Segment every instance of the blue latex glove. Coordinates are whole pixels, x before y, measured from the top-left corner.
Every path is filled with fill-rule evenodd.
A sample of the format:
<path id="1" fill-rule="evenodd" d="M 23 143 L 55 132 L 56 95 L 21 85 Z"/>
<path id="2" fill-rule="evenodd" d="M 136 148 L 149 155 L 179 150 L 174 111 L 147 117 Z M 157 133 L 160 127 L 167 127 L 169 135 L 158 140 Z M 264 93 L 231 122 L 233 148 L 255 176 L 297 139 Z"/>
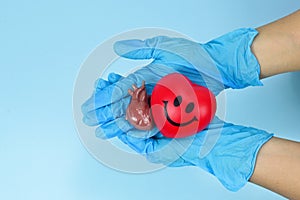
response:
<path id="1" fill-rule="evenodd" d="M 126 110 L 130 101 L 130 97 L 128 91 L 134 83 L 139 87 L 144 80 L 146 83 L 147 93 L 150 94 L 157 81 L 168 74 L 177 72 L 186 76 L 194 83 L 207 87 L 216 95 L 220 93 L 227 86 L 223 84 L 223 81 L 220 73 L 218 69 L 208 53 L 207 53 L 202 46 L 190 41 L 181 39 L 174 39 L 176 41 L 181 40 L 189 45 L 192 50 L 191 54 L 197 52 L 197 57 L 188 58 L 188 54 L 184 57 L 178 57 L 178 54 L 185 53 L 181 48 L 174 49 L 174 51 L 167 60 L 178 60 L 177 64 L 161 62 L 161 59 L 155 60 L 150 64 L 139 69 L 125 78 L 123 78 L 109 86 L 102 88 L 96 84 L 96 89 L 93 95 L 83 104 L 82 109 L 84 116 L 83 121 L 88 125 L 93 126 L 101 124 L 97 130 L 96 128 L 96 135 L 101 138 L 110 138 L 125 132 L 132 136 L 149 137 L 157 133 L 155 129 L 148 131 L 141 131 L 136 129 L 125 120 Z M 128 43 L 128 41 L 122 42 L 117 42 L 115 45 L 115 50 L 117 53 L 124 52 L 126 44 L 135 46 L 136 42 L 142 46 L 148 42 L 138 41 L 135 40 Z M 161 39 L 169 41 L 173 39 L 164 36 L 152 39 L 158 41 Z M 143 54 L 142 50 L 134 49 L 135 55 L 142 53 Z M 130 49 L 133 46 L 126 46 Z M 209 73 L 203 73 L 202 71 L 207 72 Z M 194 63 L 192 65 L 187 63 Z M 102 84 L 103 80 L 99 82 Z M 204 69 L 201 71 L 198 69 Z"/>
<path id="2" fill-rule="evenodd" d="M 249 127 L 245 127 L 227 123 L 215 117 L 214 119 L 206 129 L 196 135 L 184 138 L 174 139 L 165 138 L 157 129 L 153 129 L 153 137 L 148 137 L 140 133 L 140 135 L 132 135 L 133 130 L 129 128 L 127 132 L 118 132 L 118 138 L 134 150 L 139 153 L 145 156 L 150 162 L 163 164 L 170 167 L 193 166 L 198 166 L 217 177 L 222 184 L 228 189 L 232 191 L 237 191 L 247 183 L 253 172 L 257 154 L 262 145 L 270 139 L 273 135 L 264 131 Z M 124 79 L 116 74 L 110 74 L 107 81 L 100 79 L 97 84 L 96 89 L 99 95 L 108 88 L 116 84 L 120 80 Z M 98 129 L 103 131 L 100 137 L 106 132 L 106 137 L 111 137 L 115 135 L 115 128 L 109 126 L 105 123 L 99 126 Z"/>
<path id="3" fill-rule="evenodd" d="M 151 94 L 153 88 L 157 81 L 166 75 L 175 72 L 186 73 L 190 70 L 189 78 L 193 79 L 200 85 L 207 85 L 208 82 L 205 82 L 201 77 L 198 72 L 183 68 L 183 70 L 179 69 L 170 68 L 164 65 L 156 63 L 152 63 L 144 67 L 125 77 L 121 77 L 115 74 L 111 74 L 108 78 L 110 80 L 120 78 L 118 81 L 107 84 L 110 82 L 102 79 L 96 82 L 95 90 L 92 96 L 82 105 L 83 119 L 84 123 L 91 126 L 101 125 L 96 130 L 96 135 L 101 138 L 109 138 L 114 137 L 123 133 L 126 133 L 133 136 L 144 137 L 150 137 L 154 135 L 159 131 L 155 128 L 148 131 L 143 131 L 135 129 L 125 118 L 127 108 L 129 104 L 131 96 L 129 96 L 128 91 L 134 83 L 139 87 L 144 80 L 146 83 L 146 89 L 148 94 Z M 224 87 L 219 81 L 214 84 L 210 84 L 210 89 L 217 95 Z M 209 83 L 213 83 L 213 79 L 211 79 Z"/>
<path id="4" fill-rule="evenodd" d="M 130 40 L 117 42 L 114 47 L 116 52 L 120 55 L 124 57 L 136 59 L 154 59 L 151 64 L 140 69 L 134 73 L 112 85 L 104 88 L 100 91 L 96 89 L 94 93 L 91 97 L 82 107 L 82 111 L 84 115 L 83 121 L 87 124 L 93 126 L 103 124 L 96 131 L 97 136 L 103 138 L 108 138 L 113 137 L 123 132 L 127 132 L 132 135 L 136 135 L 149 137 L 155 133 L 155 131 L 139 131 L 133 128 L 124 118 L 126 109 L 130 100 L 127 90 L 134 84 L 140 86 L 143 80 L 146 80 L 146 87 L 149 94 L 157 81 L 164 76 L 174 72 L 178 72 L 188 77 L 194 83 L 207 87 L 216 95 L 224 89 L 228 87 L 235 88 L 242 88 L 251 85 L 261 85 L 259 78 L 259 65 L 255 57 L 251 52 L 251 45 L 254 38 L 257 34 L 257 31 L 253 29 L 239 29 L 202 45 L 182 38 L 172 38 L 161 36 L 143 41 L 139 40 Z"/>
<path id="5" fill-rule="evenodd" d="M 172 140 L 164 138 L 155 127 L 150 131 L 141 131 L 137 130 L 125 120 L 125 112 L 130 100 L 127 90 L 134 84 L 140 86 L 144 79 L 146 83 L 147 93 L 151 94 L 154 85 L 161 77 L 174 72 L 178 72 L 186 76 L 193 82 L 207 87 L 216 95 L 226 87 L 241 88 L 251 85 L 261 85 L 259 78 L 259 65 L 250 49 L 251 43 L 257 32 L 252 29 L 240 29 L 203 45 L 187 40 L 178 38 L 158 37 L 142 41 L 138 40 L 122 41 L 115 44 L 115 50 L 120 56 L 136 59 L 154 59 L 151 64 L 140 69 L 124 78 L 112 73 L 105 82 L 102 78 L 97 82 L 94 94 L 83 104 L 82 109 L 84 116 L 83 121 L 89 125 L 99 125 L 96 131 L 96 135 L 101 138 L 109 138 L 117 136 L 123 141 L 138 152 L 146 154 L 148 159 L 153 162 L 159 162 L 171 166 L 197 165 L 216 175 L 223 184 L 230 190 L 237 190 L 247 181 L 253 170 L 256 155 L 261 145 L 272 136 L 263 131 L 224 123 L 216 118 L 212 124 L 204 131 L 192 137 L 181 139 Z M 163 153 L 156 153 L 158 149 L 170 149 Z M 218 158 L 222 161 L 226 168 L 222 168 L 222 165 L 218 165 Z M 206 141 L 217 141 L 216 146 Z M 219 140 L 209 138 L 221 136 Z M 161 148 L 169 143 L 168 148 Z M 179 148 L 187 146 L 193 144 L 188 148 Z M 212 135 L 209 130 L 214 130 Z M 201 155 L 198 160 L 199 151 Z"/>
<path id="6" fill-rule="evenodd" d="M 251 50 L 251 45 L 255 37 L 258 33 L 255 29 L 247 28 L 242 28 L 226 34 L 205 44 L 201 44 L 182 38 L 172 38 L 161 36 L 155 37 L 144 41 L 138 40 L 130 40 L 120 41 L 115 44 L 115 52 L 122 57 L 133 59 L 154 59 L 153 63 L 157 63 L 172 67 L 176 70 L 183 70 L 183 74 L 187 76 L 194 82 L 197 83 L 197 79 L 194 79 L 189 76 L 189 73 L 195 74 L 198 72 L 209 86 L 210 88 L 210 78 L 214 79 L 213 84 L 214 84 L 218 81 L 227 87 L 234 88 L 243 88 L 249 86 L 255 86 L 262 85 L 259 79 L 260 69 L 259 63 Z M 184 73 L 185 69 L 188 72 Z"/>
<path id="7" fill-rule="evenodd" d="M 179 139 L 169 139 L 164 137 L 160 134 L 158 134 L 153 137 L 144 139 L 133 137 L 124 133 L 119 135 L 119 139 L 137 152 L 143 154 L 150 162 L 163 164 L 170 167 L 192 166 L 196 166 L 201 168 L 217 177 L 220 182 L 230 191 L 237 191 L 247 183 L 253 173 L 255 165 L 257 154 L 262 145 L 270 139 L 273 135 L 264 131 L 249 127 L 239 126 L 223 122 L 216 117 L 207 128 L 202 132 L 190 137 Z"/>

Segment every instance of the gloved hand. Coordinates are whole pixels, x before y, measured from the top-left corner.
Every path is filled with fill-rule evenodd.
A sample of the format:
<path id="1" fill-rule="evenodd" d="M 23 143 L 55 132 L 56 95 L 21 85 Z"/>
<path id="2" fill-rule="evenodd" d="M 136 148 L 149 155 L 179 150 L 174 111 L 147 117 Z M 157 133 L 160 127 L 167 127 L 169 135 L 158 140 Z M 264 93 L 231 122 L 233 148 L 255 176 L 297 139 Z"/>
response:
<path id="1" fill-rule="evenodd" d="M 101 138 L 109 138 L 117 136 L 123 141 L 138 152 L 146 154 L 149 160 L 153 162 L 160 162 L 170 166 L 197 165 L 216 175 L 223 184 L 230 190 L 238 190 L 251 175 L 256 155 L 262 144 L 272 136 L 263 131 L 224 123 L 216 117 L 212 124 L 204 131 L 191 137 L 187 138 L 172 140 L 164 138 L 156 128 L 149 131 L 143 131 L 137 130 L 125 120 L 126 109 L 130 100 L 127 90 L 134 84 L 141 86 L 143 79 L 146 83 L 147 93 L 150 94 L 156 82 L 165 75 L 176 72 L 180 73 L 188 77 L 192 82 L 207 87 L 216 95 L 225 88 L 242 88 L 251 85 L 261 85 L 259 78 L 259 65 L 250 48 L 253 39 L 257 33 L 254 29 L 239 29 L 203 45 L 188 40 L 177 38 L 157 37 L 143 41 L 137 40 L 122 41 L 115 44 L 115 50 L 120 56 L 136 59 L 154 59 L 152 63 L 123 78 L 115 74 L 111 74 L 106 82 L 101 79 L 97 82 L 94 94 L 83 104 L 82 109 L 84 116 L 83 121 L 88 125 L 94 126 L 99 125 L 96 131 L 96 135 Z M 216 145 L 207 143 L 208 141 L 217 141 Z M 218 160 L 226 167 L 223 169 Z M 187 146 L 191 144 L 190 148 L 180 148 Z M 202 156 L 198 159 L 199 151 Z M 177 153 L 182 150 L 183 154 Z M 211 140 L 211 136 L 216 139 Z M 158 151 L 164 149 L 168 151 Z M 161 148 L 166 146 L 169 148 Z"/>
<path id="2" fill-rule="evenodd" d="M 147 136 L 153 135 L 153 132 L 146 132 L 134 130 L 123 117 L 130 99 L 127 93 L 132 84 L 141 85 L 142 81 L 146 80 L 146 87 L 149 92 L 160 78 L 170 73 L 177 72 L 186 76 L 194 83 L 207 87 L 216 95 L 224 89 L 228 87 L 235 88 L 242 88 L 251 85 L 261 85 L 259 78 L 260 67 L 255 57 L 251 52 L 251 45 L 254 38 L 257 34 L 257 31 L 253 29 L 239 29 L 202 45 L 182 38 L 172 38 L 161 36 L 143 41 L 139 40 L 130 40 L 117 42 L 114 47 L 117 54 L 127 58 L 138 59 L 154 59 L 150 65 L 144 67 L 115 84 L 104 89 L 101 94 L 96 90 L 89 100 L 82 106 L 82 110 L 84 117 L 83 121 L 87 124 L 93 126 L 105 123 L 106 129 L 100 128 L 95 131 L 99 137 L 113 137 L 121 132 L 127 132 L 132 129 L 130 133 Z M 103 134 L 103 130 L 109 131 Z"/>
<path id="3" fill-rule="evenodd" d="M 120 140 L 137 152 L 145 156 L 150 162 L 163 164 L 170 167 L 191 166 L 197 166 L 216 176 L 223 185 L 228 189 L 232 191 L 236 191 L 246 184 L 253 172 L 257 154 L 262 145 L 270 139 L 273 135 L 264 131 L 249 127 L 238 126 L 233 124 L 227 123 L 216 117 L 214 119 L 206 129 L 196 135 L 184 138 L 176 139 L 165 138 L 157 129 L 153 129 L 152 137 L 132 134 L 132 129 L 128 126 L 128 131 L 114 133 L 116 130 L 115 126 L 111 126 L 111 121 L 107 123 L 102 124 L 97 128 L 103 131 L 100 137 L 105 136 L 102 134 L 107 134 L 106 137 L 111 137 L 117 135 Z M 118 81 L 124 79 L 120 76 L 115 74 L 110 74 L 107 81 L 99 79 L 96 89 L 99 95 L 108 88 L 115 85 Z M 103 111 L 103 116 L 108 112 Z"/>
<path id="4" fill-rule="evenodd" d="M 197 59 L 193 58 L 178 58 L 177 64 L 167 63 L 161 62 L 160 59 L 154 61 L 148 65 L 141 68 L 124 78 L 102 89 L 99 89 L 99 85 L 92 96 L 83 104 L 82 109 L 84 116 L 83 121 L 88 125 L 93 126 L 102 124 L 96 131 L 97 136 L 107 138 L 113 137 L 123 132 L 141 137 L 149 137 L 155 134 L 158 130 L 142 131 L 133 128 L 125 119 L 125 113 L 131 98 L 128 94 L 128 89 L 130 89 L 133 84 L 140 86 L 144 80 L 146 84 L 147 93 L 150 94 L 157 81 L 168 74 L 177 72 L 186 76 L 194 83 L 207 87 L 216 95 L 224 89 L 224 85 L 220 73 L 207 52 L 202 47 L 202 46 L 190 41 L 181 39 L 190 45 L 194 52 L 197 52 Z M 124 44 L 127 41 L 123 42 L 115 43 L 115 51 L 119 53 L 123 51 L 124 53 Z M 169 59 L 176 60 L 177 53 L 182 53 L 174 48 L 174 52 Z M 136 49 L 132 52 L 136 55 L 143 54 L 142 50 Z M 202 69 L 209 71 L 208 75 L 196 69 L 197 66 Z M 166 37 L 153 38 L 158 41 L 161 39 L 169 40 L 173 39 Z M 184 62 L 193 62 L 193 60 L 198 61 L 192 65 Z M 144 43 L 141 41 L 137 41 L 139 43 Z M 185 63 L 188 67 L 184 67 Z M 99 82 L 103 84 L 103 80 Z M 132 47 L 128 46 L 129 50 Z"/>
<path id="5" fill-rule="evenodd" d="M 150 162 L 163 164 L 170 167 L 192 166 L 196 166 L 201 168 L 217 177 L 220 182 L 230 191 L 237 191 L 245 185 L 251 177 L 253 173 L 258 152 L 262 145 L 268 141 L 273 135 L 264 131 L 249 127 L 238 126 L 230 123 L 225 123 L 216 117 L 205 130 L 195 135 L 186 138 L 172 139 L 166 138 L 159 134 L 149 138 L 141 138 L 133 137 L 125 133 L 118 136 L 121 141 L 122 141 L 137 152 L 144 155 Z"/>
<path id="6" fill-rule="evenodd" d="M 96 130 L 96 135 L 101 138 L 109 138 L 117 136 L 124 132 L 125 132 L 133 136 L 144 137 L 151 137 L 159 131 L 155 128 L 148 131 L 136 130 L 125 118 L 126 114 L 126 110 L 129 104 L 131 98 L 128 93 L 128 89 L 134 84 L 139 87 L 144 80 L 146 88 L 148 94 L 151 94 L 156 82 L 166 75 L 175 72 L 182 72 L 182 70 L 175 71 L 174 68 L 170 68 L 158 63 L 152 63 L 144 67 L 125 77 L 121 77 L 115 74 L 110 74 L 108 78 L 110 80 L 115 80 L 120 77 L 119 81 L 115 81 L 110 84 L 102 79 L 96 82 L 95 90 L 92 96 L 82 105 L 83 121 L 88 125 L 93 126 L 101 124 Z M 197 81 L 198 85 L 206 85 L 206 83 L 198 73 L 193 74 L 191 70 L 189 77 Z M 216 82 L 211 89 L 215 94 L 219 93 L 224 86 L 219 82 Z"/>
<path id="7" fill-rule="evenodd" d="M 157 63 L 165 65 L 172 68 L 180 72 L 189 78 L 194 82 L 197 83 L 197 78 L 189 77 L 189 73 L 195 74 L 199 73 L 208 85 L 220 82 L 226 87 L 235 88 L 243 88 L 249 86 L 255 86 L 262 85 L 259 79 L 260 71 L 260 67 L 258 62 L 251 50 L 251 45 L 255 37 L 258 33 L 255 29 L 247 28 L 242 28 L 226 34 L 207 43 L 201 44 L 182 38 L 171 38 L 163 36 L 154 37 L 143 41 L 139 40 L 128 40 L 116 42 L 114 47 L 116 53 L 122 57 L 133 59 L 154 59 L 153 63 Z"/>

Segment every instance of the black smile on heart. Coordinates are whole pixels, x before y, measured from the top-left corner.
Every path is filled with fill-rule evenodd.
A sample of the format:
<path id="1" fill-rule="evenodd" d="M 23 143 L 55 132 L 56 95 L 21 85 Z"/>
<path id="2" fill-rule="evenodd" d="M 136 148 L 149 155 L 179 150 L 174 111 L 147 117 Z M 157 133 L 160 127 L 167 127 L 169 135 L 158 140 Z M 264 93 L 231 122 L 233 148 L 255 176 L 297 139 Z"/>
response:
<path id="1" fill-rule="evenodd" d="M 180 127 L 188 125 L 195 121 L 199 121 L 198 120 L 195 115 L 191 120 L 190 120 L 186 122 L 182 123 L 178 123 L 173 121 L 169 116 L 167 111 L 167 107 L 168 101 L 163 101 L 164 105 L 164 113 L 168 122 L 175 126 L 179 126 L 177 127 L 182 126 Z"/>

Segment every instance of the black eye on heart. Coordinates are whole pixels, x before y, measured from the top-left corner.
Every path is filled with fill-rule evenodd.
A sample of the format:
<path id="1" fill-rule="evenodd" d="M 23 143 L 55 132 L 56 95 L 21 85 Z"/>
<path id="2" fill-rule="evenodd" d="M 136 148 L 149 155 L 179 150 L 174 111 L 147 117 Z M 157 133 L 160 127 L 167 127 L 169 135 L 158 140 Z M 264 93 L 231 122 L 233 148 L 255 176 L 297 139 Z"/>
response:
<path id="1" fill-rule="evenodd" d="M 182 97 L 180 96 L 176 96 L 178 97 L 175 97 L 173 104 L 176 108 L 177 107 L 182 103 Z"/>
<path id="2" fill-rule="evenodd" d="M 176 96 L 173 102 L 173 105 L 176 107 L 180 106 L 180 105 L 182 102 L 182 98 L 179 94 L 179 96 Z M 193 111 L 194 107 L 194 103 L 192 102 L 191 102 L 186 106 L 185 111 L 187 113 L 191 113 Z"/>
<path id="3" fill-rule="evenodd" d="M 193 111 L 194 107 L 194 103 L 192 102 L 190 102 L 186 107 L 185 111 L 187 112 L 185 113 L 189 113 Z"/>

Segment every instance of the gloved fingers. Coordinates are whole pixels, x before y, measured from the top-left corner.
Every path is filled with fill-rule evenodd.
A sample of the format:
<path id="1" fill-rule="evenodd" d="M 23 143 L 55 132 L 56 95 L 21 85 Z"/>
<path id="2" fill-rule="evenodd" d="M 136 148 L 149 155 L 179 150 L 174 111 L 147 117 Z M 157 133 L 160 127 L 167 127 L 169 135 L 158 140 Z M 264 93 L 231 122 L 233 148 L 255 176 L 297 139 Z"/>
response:
<path id="1" fill-rule="evenodd" d="M 155 48 L 157 46 L 161 39 L 161 37 L 155 37 L 153 38 L 144 40 L 140 40 L 136 39 L 128 40 L 117 41 L 114 45 L 113 47 L 115 52 L 120 56 L 127 58 L 134 59 L 146 59 L 157 58 L 153 56 L 157 56 L 159 54 L 154 54 Z"/>
<path id="2" fill-rule="evenodd" d="M 114 44 L 114 51 L 119 55 L 126 58 L 133 59 L 154 59 L 154 63 L 163 64 L 167 67 L 172 68 L 177 65 L 180 65 L 180 68 L 192 67 L 194 63 L 192 61 L 196 59 L 194 51 L 191 56 L 191 49 L 195 48 L 201 48 L 199 44 L 182 38 L 172 38 L 165 36 L 159 36 L 151 38 L 144 40 L 140 40 L 136 39 L 119 41 Z"/>
<path id="3" fill-rule="evenodd" d="M 156 141 L 152 138 L 138 138 L 130 136 L 125 133 L 118 135 L 118 138 L 124 143 L 134 150 L 138 153 L 142 154 L 146 154 L 152 151 L 153 151 L 153 145 L 155 142 Z"/>
<path id="4" fill-rule="evenodd" d="M 127 135 L 131 137 L 133 137 L 143 139 L 149 138 L 158 134 L 159 132 L 159 131 L 155 125 L 151 130 L 139 130 L 135 128 L 131 129 L 128 132 L 127 130 Z"/>
<path id="5" fill-rule="evenodd" d="M 173 38 L 165 36 L 159 36 L 151 38 L 144 40 L 136 40 L 138 39 L 118 41 L 114 45 L 114 49 L 117 54 L 123 57 L 134 59 L 155 59 L 159 63 L 168 66 L 180 65 L 181 68 L 188 67 L 194 68 L 194 69 L 219 79 L 221 78 L 219 74 L 218 70 L 214 62 L 209 55 L 202 46 L 202 45 L 196 42 L 182 38 Z"/>
<path id="6" fill-rule="evenodd" d="M 98 108 L 109 105 L 120 100 L 128 95 L 127 88 L 128 87 L 124 88 L 120 87 L 115 83 L 113 84 L 111 84 L 106 87 L 105 87 L 100 90 L 96 90 L 95 92 L 90 99 L 87 109 L 88 110 L 98 109 Z"/>
<path id="7" fill-rule="evenodd" d="M 130 97 L 127 97 L 120 100 L 109 105 L 103 106 L 104 107 L 95 108 L 90 110 L 84 109 L 84 117 L 83 119 L 85 124 L 90 125 L 88 126 L 93 126 L 104 123 L 113 119 L 118 118 L 124 117 L 125 119 L 126 111 L 130 101 Z M 141 137 L 150 137 L 154 135 L 155 135 L 154 130 L 143 132 L 143 134 L 138 133 L 140 134 L 138 135 L 145 135 Z M 147 87 L 147 91 L 151 93 L 152 89 L 153 91 L 153 87 L 152 85 L 148 85 Z M 135 132 L 133 135 L 134 136 Z"/>
<path id="8" fill-rule="evenodd" d="M 126 133 L 125 133 L 118 136 L 121 141 L 122 141 L 137 152 L 140 153 L 145 154 L 156 153 L 157 156 L 160 152 L 166 152 L 164 147 L 167 147 L 169 143 L 173 141 L 174 142 L 176 143 L 176 139 L 165 138 L 165 137 L 158 139 L 154 137 L 147 138 L 135 137 Z M 170 145 L 168 149 L 172 148 L 172 145 Z M 165 151 L 160 151 L 163 149 Z"/>
<path id="9" fill-rule="evenodd" d="M 86 124 L 92 124 L 96 125 L 103 122 L 107 120 L 110 120 L 112 115 L 111 110 L 109 104 L 106 106 L 101 107 L 97 101 L 98 99 L 102 99 L 106 97 L 105 92 L 107 93 L 107 89 L 106 88 L 110 86 L 116 82 L 118 82 L 122 77 L 121 75 L 114 73 L 110 73 L 108 76 L 108 81 L 103 79 L 104 78 L 100 78 L 95 81 L 95 87 L 96 91 L 94 93 L 82 106 L 82 112 L 84 115 L 84 120 Z"/>
<path id="10" fill-rule="evenodd" d="M 88 125 L 89 126 L 95 126 L 100 124 L 99 119 L 98 121 L 97 113 L 94 111 L 91 111 L 84 113 L 83 117 L 82 121 L 83 119 L 84 124 Z M 109 116 L 108 119 L 110 118 Z"/>
<path id="11" fill-rule="evenodd" d="M 102 79 L 104 78 L 100 78 L 96 80 L 94 84 L 94 88 L 97 90 L 101 90 L 106 87 L 110 85 L 109 81 Z"/>
<path id="12" fill-rule="evenodd" d="M 105 88 L 97 90 L 93 93 L 91 97 L 84 102 L 81 107 L 81 110 L 84 116 L 90 112 L 93 112 L 98 109 L 105 106 L 109 105 L 112 103 L 113 103 L 112 95 L 116 96 L 120 93 L 121 93 L 119 88 L 114 86 L 115 85 L 109 85 L 105 87 Z M 104 84 L 106 84 L 109 82 L 100 81 Z M 118 100 L 114 100 L 115 103 Z"/>
<path id="13" fill-rule="evenodd" d="M 113 72 L 109 74 L 108 77 L 108 81 L 112 84 L 117 82 L 122 78 L 124 77 L 116 73 Z"/>
<path id="14" fill-rule="evenodd" d="M 98 78 L 94 83 L 94 86 L 95 90 L 91 97 L 84 102 L 81 107 L 81 110 L 85 118 L 84 121 L 85 122 L 88 124 L 94 124 L 94 122 L 89 122 L 89 118 L 90 119 L 96 118 L 94 113 L 91 113 L 90 116 L 86 117 L 85 115 L 86 115 L 90 112 L 94 111 L 96 108 L 96 99 L 97 94 L 99 97 L 102 91 L 103 94 L 102 90 L 106 88 L 112 84 L 108 81 L 102 78 Z"/>
<path id="15" fill-rule="evenodd" d="M 175 72 L 173 69 L 167 68 L 165 66 L 158 64 L 154 64 L 152 63 L 148 65 L 143 67 L 142 67 L 133 73 L 130 74 L 126 77 L 122 78 L 118 81 L 109 86 L 101 91 L 101 93 L 103 92 L 105 96 L 109 94 L 111 95 L 111 99 L 104 99 L 106 98 L 99 99 L 99 104 L 97 105 L 101 105 L 110 104 L 118 101 L 128 96 L 129 96 L 128 91 L 128 89 L 133 90 L 133 85 L 137 86 L 135 87 L 140 87 L 144 81 L 146 85 L 150 87 L 151 88 L 146 88 L 147 92 L 153 88 L 157 81 L 163 77 L 164 76 L 170 73 Z"/>
<path id="16" fill-rule="evenodd" d="M 124 100 L 105 106 L 95 109 L 85 113 L 83 118 L 83 122 L 88 125 L 91 126 L 93 126 L 101 124 L 112 120 L 116 118 L 125 117 L 126 112 L 126 108 L 128 104 L 129 100 L 129 98 L 125 99 L 127 100 Z"/>
<path id="17" fill-rule="evenodd" d="M 114 49 L 117 54 L 124 57 L 134 59 L 155 59 L 153 63 L 166 65 L 164 66 L 168 68 L 173 68 L 177 71 L 189 77 L 191 70 L 198 78 L 191 80 L 195 83 L 199 84 L 198 81 L 196 80 L 200 79 L 202 84 L 200 84 L 205 86 L 212 90 L 215 95 L 220 94 L 218 93 L 227 87 L 224 85 L 224 81 L 219 70 L 214 62 L 209 55 L 202 46 L 201 44 L 182 38 L 172 38 L 164 36 L 156 37 L 144 40 L 126 40 L 115 42 Z"/>
<path id="18" fill-rule="evenodd" d="M 117 41 L 114 45 L 114 50 L 118 55 L 126 58 L 135 59 L 158 59 L 165 58 L 167 54 L 170 57 L 173 53 L 174 58 L 168 58 L 168 60 L 172 61 L 178 60 L 178 57 L 176 58 L 179 54 L 175 53 L 182 49 L 189 48 L 190 45 L 196 43 L 182 38 L 173 38 L 165 36 L 156 36 L 158 37 L 149 38 L 145 40 L 134 39 L 128 40 Z"/>
<path id="19" fill-rule="evenodd" d="M 154 64 L 151 64 L 147 66 L 140 69 L 124 78 L 117 74 L 110 74 L 108 77 L 108 82 L 102 79 L 98 79 L 97 86 L 99 89 L 95 91 L 91 97 L 82 105 L 82 112 L 84 116 L 84 122 L 89 125 L 95 125 L 100 124 L 118 117 L 125 115 L 128 106 L 130 101 L 130 96 L 128 93 L 128 89 L 133 89 L 132 85 L 140 86 L 145 79 L 146 83 L 146 91 L 150 95 L 156 82 L 163 76 L 169 73 L 169 71 L 165 70 L 163 66 Z"/>
<path id="20" fill-rule="evenodd" d="M 94 88 L 97 90 L 101 90 L 110 85 L 118 81 L 122 78 L 122 76 L 113 72 L 108 75 L 108 80 L 106 80 L 102 78 L 97 79 L 94 84 Z"/>
<path id="21" fill-rule="evenodd" d="M 159 132 L 157 128 L 155 127 L 150 130 L 139 130 L 134 127 L 125 119 L 125 114 L 124 116 L 118 117 L 104 123 L 99 126 L 96 130 L 96 135 L 102 139 L 106 139 L 114 137 L 120 134 L 121 133 L 125 133 L 130 137 L 138 139 L 146 139 L 151 137 L 155 135 Z"/>
<path id="22" fill-rule="evenodd" d="M 91 96 L 91 97 L 84 102 L 81 106 L 81 110 L 83 114 L 84 117 L 86 114 L 94 109 L 94 95 Z"/>
<path id="23" fill-rule="evenodd" d="M 118 41 L 114 45 L 114 51 L 120 56 L 132 59 L 158 59 L 164 57 L 167 53 L 168 55 L 173 54 L 179 56 L 184 52 L 191 53 L 191 48 L 197 47 L 199 44 L 193 41 L 182 38 L 174 38 L 166 36 L 158 36 L 144 40 L 135 39 Z M 173 59 L 168 59 L 171 60 Z"/>
<path id="24" fill-rule="evenodd" d="M 97 100 L 101 98 L 101 96 L 96 96 L 100 93 L 102 93 L 101 91 L 97 91 L 83 104 L 82 104 L 81 108 L 83 115 L 83 121 L 88 125 L 92 126 L 97 125 L 121 116 L 125 115 L 126 111 L 126 109 L 130 101 L 130 99 L 128 96 L 120 100 L 113 103 L 107 105 L 101 106 Z"/>
<path id="25" fill-rule="evenodd" d="M 152 146 L 148 147 L 147 155 L 146 156 L 148 161 L 155 163 L 161 163 L 168 166 L 174 166 L 172 167 L 180 166 L 191 165 L 191 163 L 188 163 L 185 159 L 185 155 L 187 151 L 191 149 L 196 138 L 195 136 L 190 136 L 192 137 L 182 138 L 177 139 L 165 138 L 156 139 L 153 141 L 155 141 Z"/>
<path id="26" fill-rule="evenodd" d="M 168 153 L 175 152 L 173 149 L 174 144 L 178 144 L 178 142 L 174 139 L 164 137 L 160 137 L 158 136 L 162 134 L 160 132 L 156 132 L 156 135 L 153 136 L 148 138 L 146 137 L 140 137 L 132 136 L 132 134 L 128 134 L 129 130 L 127 133 L 122 134 L 118 136 L 121 141 L 122 141 L 137 152 L 143 154 L 151 155 L 150 154 L 157 156 L 161 156 L 164 157 L 164 156 L 168 156 Z M 159 131 L 156 128 L 155 131 Z M 166 155 L 162 154 L 167 153 Z M 172 158 L 174 157 L 172 154 Z"/>
<path id="27" fill-rule="evenodd" d="M 118 118 L 108 121 L 102 124 L 96 129 L 96 133 L 97 137 L 104 139 L 106 139 L 114 137 L 119 135 L 122 133 L 126 133 L 130 138 L 134 138 L 137 140 L 142 140 L 147 139 L 155 135 L 159 132 L 157 128 L 155 126 L 153 129 L 149 130 L 139 130 L 132 126 L 125 118 L 125 116 Z"/>
<path id="28" fill-rule="evenodd" d="M 114 119 L 124 117 L 125 119 L 126 111 L 126 110 L 130 101 L 130 99 L 131 98 L 128 97 L 124 98 L 119 101 L 113 103 L 109 105 L 102 107 L 99 108 L 93 111 L 94 112 L 96 113 L 97 119 L 99 123 L 104 123 L 107 121 Z M 91 111 L 91 115 L 93 116 L 93 114 Z"/>
<path id="29" fill-rule="evenodd" d="M 150 154 L 146 154 L 146 158 L 149 162 L 159 164 L 163 164 L 169 167 L 177 167 L 190 166 L 194 164 L 186 160 L 182 157 L 177 155 L 174 156 L 176 157 L 172 157 L 169 155 L 164 155 L 160 154 L 160 155 L 156 153 L 148 153 Z"/>
<path id="30" fill-rule="evenodd" d="M 129 96 L 128 91 L 128 89 L 132 89 L 132 85 L 139 87 L 141 86 L 143 81 L 149 82 L 160 78 L 150 70 L 146 68 L 141 68 L 141 69 L 131 74 L 124 78 L 118 79 L 120 80 L 99 91 L 96 91 L 95 95 L 95 108 L 97 108 L 111 104 L 119 101 Z"/>
<path id="31" fill-rule="evenodd" d="M 149 138 L 141 138 L 133 137 L 125 133 L 118 135 L 118 138 L 127 145 L 138 153 L 142 154 L 146 156 L 147 160 L 153 163 L 158 163 L 166 165 L 175 167 L 181 166 L 192 165 L 184 160 L 182 156 L 188 149 L 193 142 L 193 137 L 186 139 L 172 139 L 163 137 L 159 137 L 154 136 Z M 160 136 L 160 133 L 156 134 Z"/>
<path id="32" fill-rule="evenodd" d="M 108 121 L 100 125 L 96 130 L 96 136 L 102 139 L 108 139 L 119 135 L 127 132 L 134 128 L 124 117 L 120 117 L 110 121 Z"/>

